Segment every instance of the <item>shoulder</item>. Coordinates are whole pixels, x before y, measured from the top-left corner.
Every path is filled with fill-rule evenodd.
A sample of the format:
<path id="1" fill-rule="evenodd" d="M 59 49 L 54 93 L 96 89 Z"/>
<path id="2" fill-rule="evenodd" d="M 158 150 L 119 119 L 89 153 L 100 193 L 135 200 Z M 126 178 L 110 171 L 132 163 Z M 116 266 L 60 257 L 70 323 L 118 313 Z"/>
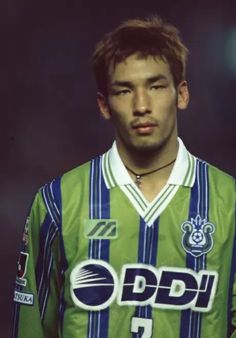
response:
<path id="1" fill-rule="evenodd" d="M 209 169 L 209 173 L 215 177 L 217 179 L 221 180 L 225 182 L 233 183 L 235 182 L 235 178 L 231 175 L 220 169 L 213 165 L 209 163 L 207 163 Z"/>
<path id="2" fill-rule="evenodd" d="M 61 185 L 65 186 L 66 185 L 72 185 L 80 183 L 86 178 L 89 176 L 90 170 L 91 160 L 78 166 L 66 172 L 60 177 L 61 183 Z"/>
<path id="3" fill-rule="evenodd" d="M 38 192 L 40 192 L 47 187 L 55 188 L 58 185 L 72 185 L 77 182 L 81 181 L 89 172 L 90 164 L 91 161 L 89 161 L 85 163 L 77 166 L 59 176 L 58 176 L 44 184 L 42 187 L 40 187 Z"/>
<path id="4" fill-rule="evenodd" d="M 222 191 L 226 191 L 231 192 L 229 191 L 235 192 L 235 184 L 236 182 L 234 177 L 209 163 L 197 158 L 197 163 L 205 164 L 205 165 L 207 169 L 209 181 L 209 184 L 217 189 L 219 189 Z"/>
<path id="5" fill-rule="evenodd" d="M 49 195 L 51 191 L 54 196 L 59 196 L 68 198 L 74 196 L 78 196 L 82 194 L 89 189 L 90 180 L 90 176 L 93 169 L 92 163 L 96 162 L 100 165 L 103 154 L 96 157 L 64 173 L 60 176 L 54 179 L 46 184 L 40 189 L 41 193 L 47 189 Z"/>
<path id="6" fill-rule="evenodd" d="M 91 160 L 72 169 L 68 171 L 48 182 L 44 186 L 40 187 L 35 196 L 34 202 L 33 204 L 40 207 L 44 209 L 50 214 L 52 218 L 58 218 L 60 215 L 60 210 L 62 205 L 66 206 L 65 205 L 65 201 L 69 201 L 74 198 L 75 200 L 79 198 L 79 196 L 83 195 L 88 188 L 90 172 L 90 168 Z"/>

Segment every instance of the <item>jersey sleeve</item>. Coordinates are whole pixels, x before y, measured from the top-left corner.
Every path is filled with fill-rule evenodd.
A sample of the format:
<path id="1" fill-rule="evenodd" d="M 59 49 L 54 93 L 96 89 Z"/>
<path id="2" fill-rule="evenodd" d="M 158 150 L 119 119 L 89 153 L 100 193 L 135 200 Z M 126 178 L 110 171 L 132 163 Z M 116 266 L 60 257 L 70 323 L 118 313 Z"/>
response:
<path id="1" fill-rule="evenodd" d="M 59 338 L 59 305 L 60 291 L 59 269 L 58 264 L 59 260 L 58 239 L 58 229 L 56 223 L 53 219 L 48 210 L 42 195 L 42 189 L 36 195 L 24 227 L 20 251 L 17 266 L 17 273 L 14 294 L 13 319 L 13 338 Z"/>

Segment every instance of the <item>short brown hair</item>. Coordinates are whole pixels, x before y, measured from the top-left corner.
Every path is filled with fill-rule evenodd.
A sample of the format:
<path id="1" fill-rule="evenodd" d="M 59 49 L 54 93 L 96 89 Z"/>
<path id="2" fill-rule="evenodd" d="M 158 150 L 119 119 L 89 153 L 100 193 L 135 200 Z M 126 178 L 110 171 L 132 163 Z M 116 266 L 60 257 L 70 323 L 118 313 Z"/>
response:
<path id="1" fill-rule="evenodd" d="M 172 25 L 166 23 L 158 16 L 153 16 L 144 20 L 138 19 L 134 19 L 125 21 L 113 31 L 105 35 L 97 44 L 94 51 L 92 60 L 94 73 L 97 84 L 98 90 L 105 95 L 107 95 L 108 79 L 108 72 L 111 62 L 115 67 L 116 63 L 124 61 L 127 57 L 133 54 L 138 54 L 142 57 L 146 57 L 150 55 L 155 57 L 159 57 L 169 64 L 176 87 L 185 77 L 187 56 L 188 50 L 181 40 L 178 29 Z"/>

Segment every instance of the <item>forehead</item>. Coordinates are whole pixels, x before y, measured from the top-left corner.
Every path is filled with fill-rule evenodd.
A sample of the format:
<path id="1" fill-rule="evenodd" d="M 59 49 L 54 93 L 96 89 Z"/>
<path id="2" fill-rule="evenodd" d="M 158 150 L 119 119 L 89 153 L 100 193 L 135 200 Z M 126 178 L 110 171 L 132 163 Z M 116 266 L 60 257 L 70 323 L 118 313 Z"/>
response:
<path id="1" fill-rule="evenodd" d="M 162 75 L 168 79 L 172 80 L 172 75 L 170 69 L 169 64 L 159 57 L 150 56 L 144 57 L 135 54 L 127 57 L 124 61 L 109 65 L 109 73 L 108 71 L 110 85 L 115 81 L 128 81 L 133 82 L 140 81 L 144 81 L 149 78 Z"/>

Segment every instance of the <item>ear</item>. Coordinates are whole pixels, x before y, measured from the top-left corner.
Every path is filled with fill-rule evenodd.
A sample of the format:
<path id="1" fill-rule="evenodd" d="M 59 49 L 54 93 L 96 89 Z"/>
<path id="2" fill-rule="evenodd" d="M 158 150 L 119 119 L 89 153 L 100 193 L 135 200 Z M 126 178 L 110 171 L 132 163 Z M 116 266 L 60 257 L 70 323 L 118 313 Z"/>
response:
<path id="1" fill-rule="evenodd" d="M 109 120 L 111 117 L 110 111 L 107 99 L 102 93 L 98 92 L 97 95 L 97 104 L 98 104 L 101 115 L 104 119 Z"/>
<path id="2" fill-rule="evenodd" d="M 183 110 L 187 108 L 189 102 L 190 96 L 189 98 L 189 93 L 187 81 L 184 80 L 178 85 L 177 90 L 178 97 L 177 98 L 177 105 L 178 109 Z"/>

